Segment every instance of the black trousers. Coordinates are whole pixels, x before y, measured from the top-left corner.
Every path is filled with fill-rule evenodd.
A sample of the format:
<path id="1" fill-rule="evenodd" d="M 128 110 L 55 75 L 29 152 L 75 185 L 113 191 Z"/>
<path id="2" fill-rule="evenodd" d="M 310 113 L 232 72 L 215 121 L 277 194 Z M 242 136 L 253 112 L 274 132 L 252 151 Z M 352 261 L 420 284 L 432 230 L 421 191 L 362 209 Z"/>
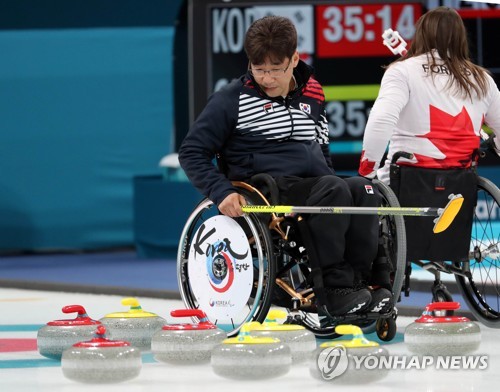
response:
<path id="1" fill-rule="evenodd" d="M 306 220 L 312 243 L 308 246 L 314 246 L 317 260 L 310 260 L 311 266 L 320 270 L 323 277 L 323 283 L 325 287 L 352 287 L 354 279 L 369 281 L 371 274 L 371 266 L 377 255 L 378 247 L 378 215 L 326 214 L 311 214 L 303 216 Z M 380 206 L 381 197 L 375 186 L 368 180 L 362 177 L 341 178 L 333 175 L 303 179 L 295 177 L 285 177 L 277 179 L 281 202 L 285 204 L 313 206 L 356 206 L 375 207 Z"/>

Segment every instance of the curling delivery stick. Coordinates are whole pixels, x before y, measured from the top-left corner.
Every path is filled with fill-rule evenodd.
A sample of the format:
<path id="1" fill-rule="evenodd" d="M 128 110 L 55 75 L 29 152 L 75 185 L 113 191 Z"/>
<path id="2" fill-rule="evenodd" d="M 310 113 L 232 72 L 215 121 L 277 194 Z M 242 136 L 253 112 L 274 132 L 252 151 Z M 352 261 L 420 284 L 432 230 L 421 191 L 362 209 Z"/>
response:
<path id="1" fill-rule="evenodd" d="M 338 206 L 311 206 L 261 205 L 248 205 L 242 206 L 242 211 L 246 213 L 277 213 L 290 214 L 294 213 L 307 214 L 344 214 L 367 215 L 424 216 L 436 216 L 434 223 L 433 233 L 439 233 L 446 230 L 453 221 L 460 210 L 464 199 L 462 195 L 449 194 L 449 203 L 444 208 L 426 207 L 360 207 Z"/>

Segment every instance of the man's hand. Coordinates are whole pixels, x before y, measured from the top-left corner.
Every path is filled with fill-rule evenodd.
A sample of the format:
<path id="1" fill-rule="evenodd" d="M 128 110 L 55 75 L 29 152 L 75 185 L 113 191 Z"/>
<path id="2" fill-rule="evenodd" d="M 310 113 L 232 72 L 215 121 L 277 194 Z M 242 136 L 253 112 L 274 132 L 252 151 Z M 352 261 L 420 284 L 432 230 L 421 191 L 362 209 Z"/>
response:
<path id="1" fill-rule="evenodd" d="M 247 204 L 245 198 L 241 195 L 237 193 L 231 193 L 220 203 L 218 207 L 220 212 L 225 215 L 231 217 L 238 217 L 243 215 L 243 210 L 242 212 L 241 206 Z"/>

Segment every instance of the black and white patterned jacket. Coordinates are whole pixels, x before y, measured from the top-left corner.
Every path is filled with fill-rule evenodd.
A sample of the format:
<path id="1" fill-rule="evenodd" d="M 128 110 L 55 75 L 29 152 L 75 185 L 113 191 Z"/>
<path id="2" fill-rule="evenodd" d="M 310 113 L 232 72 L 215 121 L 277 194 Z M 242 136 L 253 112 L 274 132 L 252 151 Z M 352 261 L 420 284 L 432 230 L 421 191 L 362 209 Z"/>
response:
<path id="1" fill-rule="evenodd" d="M 245 180 L 258 173 L 267 173 L 275 177 L 285 176 L 312 177 L 334 174 L 329 153 L 328 127 L 325 112 L 324 95 L 322 87 L 312 76 L 312 68 L 300 60 L 298 66 L 293 70 L 298 87 L 289 93 L 287 97 L 271 98 L 265 95 L 249 73 L 235 80 L 220 90 L 211 95 L 205 108 L 194 123 L 179 149 L 179 157 L 181 165 L 190 180 L 199 191 L 218 205 L 229 194 L 236 191 L 229 180 Z M 214 164 L 215 155 L 220 153 L 227 167 L 227 173 L 221 173 Z"/>

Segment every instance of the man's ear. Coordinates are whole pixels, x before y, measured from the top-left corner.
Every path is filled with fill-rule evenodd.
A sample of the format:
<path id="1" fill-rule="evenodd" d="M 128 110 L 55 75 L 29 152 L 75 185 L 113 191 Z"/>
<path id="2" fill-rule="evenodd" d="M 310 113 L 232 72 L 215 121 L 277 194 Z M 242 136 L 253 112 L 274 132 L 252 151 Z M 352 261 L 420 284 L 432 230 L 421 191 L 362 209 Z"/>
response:
<path id="1" fill-rule="evenodd" d="M 297 66 L 300 59 L 300 56 L 298 51 L 295 51 L 294 55 L 292 56 L 292 60 L 293 68 L 295 68 Z"/>

